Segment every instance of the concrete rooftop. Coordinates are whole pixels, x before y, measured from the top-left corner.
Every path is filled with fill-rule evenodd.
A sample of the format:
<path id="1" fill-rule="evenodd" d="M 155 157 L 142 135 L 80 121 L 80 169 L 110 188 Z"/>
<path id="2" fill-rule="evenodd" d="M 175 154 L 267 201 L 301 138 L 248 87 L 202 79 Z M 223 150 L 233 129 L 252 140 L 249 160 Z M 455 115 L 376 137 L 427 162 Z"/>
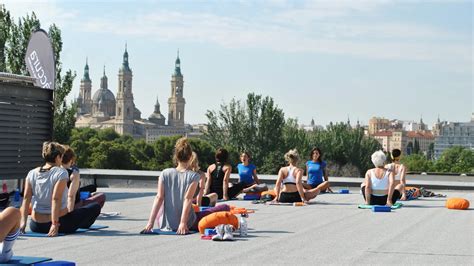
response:
<path id="1" fill-rule="evenodd" d="M 215 242 L 207 240 L 201 240 L 198 234 L 183 236 L 138 235 L 138 232 L 145 226 L 156 190 L 154 188 L 144 189 L 105 188 L 100 190 L 106 193 L 108 199 L 103 212 L 121 212 L 119 216 L 98 219 L 96 224 L 109 225 L 109 229 L 53 238 L 32 238 L 20 237 L 14 248 L 15 255 L 51 257 L 56 260 L 74 261 L 79 265 L 103 265 L 200 264 L 337 264 L 401 264 L 474 265 L 474 193 L 461 191 L 433 191 L 446 194 L 450 197 L 465 197 L 472 203 L 470 209 L 465 211 L 448 210 L 444 207 L 445 198 L 423 198 L 413 201 L 405 202 L 403 208 L 387 213 L 374 213 L 370 210 L 359 210 L 356 205 L 363 203 L 362 197 L 355 188 L 350 194 L 326 194 L 318 196 L 311 205 L 302 207 L 284 206 L 270 206 L 252 203 L 248 201 L 229 201 L 231 205 L 255 209 L 255 213 L 249 216 L 249 236 L 232 242 Z"/>

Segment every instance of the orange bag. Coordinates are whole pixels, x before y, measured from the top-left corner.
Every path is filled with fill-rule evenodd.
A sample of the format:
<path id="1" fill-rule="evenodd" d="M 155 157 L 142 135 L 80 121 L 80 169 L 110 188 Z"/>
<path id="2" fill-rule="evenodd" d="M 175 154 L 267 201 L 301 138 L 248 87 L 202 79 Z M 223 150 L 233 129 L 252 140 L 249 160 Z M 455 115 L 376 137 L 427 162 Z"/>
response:
<path id="1" fill-rule="evenodd" d="M 446 202 L 446 207 L 449 209 L 456 209 L 463 210 L 468 209 L 470 204 L 468 200 L 467 199 L 459 198 L 448 198 Z"/>
<path id="2" fill-rule="evenodd" d="M 267 195 L 268 194 L 274 197 L 276 197 L 276 192 L 273 190 L 267 190 L 269 191 L 265 191 L 261 193 L 261 196 Z"/>
<path id="3" fill-rule="evenodd" d="M 230 212 L 224 211 L 219 212 L 211 213 L 199 221 L 198 226 L 200 234 L 204 234 L 205 229 L 208 228 L 213 228 L 218 225 L 221 224 L 230 224 L 235 227 L 233 228 L 238 228 L 238 218 Z"/>

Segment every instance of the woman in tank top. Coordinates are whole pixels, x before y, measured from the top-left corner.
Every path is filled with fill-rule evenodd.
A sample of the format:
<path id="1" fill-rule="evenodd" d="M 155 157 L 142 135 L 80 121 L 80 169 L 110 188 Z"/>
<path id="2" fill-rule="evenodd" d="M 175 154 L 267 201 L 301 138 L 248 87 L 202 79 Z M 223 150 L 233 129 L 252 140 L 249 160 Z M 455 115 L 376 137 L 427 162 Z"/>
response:
<path id="1" fill-rule="evenodd" d="M 215 157 L 216 163 L 209 166 L 207 170 L 207 177 L 206 188 L 204 194 L 207 195 L 210 193 L 215 193 L 218 195 L 218 199 L 222 199 L 227 200 L 234 198 L 241 193 L 244 188 L 243 183 L 231 184 L 233 186 L 230 186 L 230 176 L 232 169 L 231 165 L 228 162 L 229 155 L 227 149 L 219 148 L 216 152 Z"/>
<path id="2" fill-rule="evenodd" d="M 280 168 L 278 175 L 278 178 L 276 182 L 275 189 L 276 196 L 274 202 L 292 203 L 295 202 L 304 202 L 306 203 L 309 199 L 313 198 L 318 194 L 312 193 L 305 193 L 302 183 L 303 170 L 297 166 L 299 159 L 299 155 L 296 149 L 288 151 L 285 155 L 285 159 L 288 163 L 288 166 Z"/>
<path id="3" fill-rule="evenodd" d="M 364 182 L 361 187 L 361 190 L 366 204 L 371 205 L 383 205 L 392 206 L 400 197 L 401 193 L 400 186 L 394 186 L 394 177 L 393 172 L 389 169 L 385 169 L 384 166 L 386 159 L 385 155 L 382 151 L 378 151 L 372 154 L 371 159 L 375 167 L 376 168 L 369 169 L 366 173 Z"/>
<path id="4" fill-rule="evenodd" d="M 224 204 L 199 212 L 194 212 L 192 205 L 192 201 L 197 191 L 198 184 L 200 180 L 200 174 L 189 169 L 192 155 L 192 150 L 191 146 L 186 138 L 179 138 L 175 145 L 174 159 L 177 163 L 177 167 L 163 170 L 158 180 L 158 190 L 150 214 L 148 222 L 142 232 L 150 232 L 153 228 L 159 211 L 163 206 L 163 215 L 160 222 L 161 230 L 174 231 L 178 234 L 187 234 L 190 230 L 197 231 L 199 222 L 202 218 L 211 213 L 221 211 L 230 211 L 230 207 Z"/>
<path id="5" fill-rule="evenodd" d="M 407 169 L 404 165 L 400 163 L 401 155 L 401 150 L 397 149 L 393 149 L 391 155 L 392 160 L 392 164 L 389 164 L 387 168 L 392 170 L 394 174 L 394 184 L 395 186 L 400 185 L 400 188 L 402 193 L 401 200 L 406 200 L 407 198 L 405 190 L 406 182 L 406 173 Z"/>

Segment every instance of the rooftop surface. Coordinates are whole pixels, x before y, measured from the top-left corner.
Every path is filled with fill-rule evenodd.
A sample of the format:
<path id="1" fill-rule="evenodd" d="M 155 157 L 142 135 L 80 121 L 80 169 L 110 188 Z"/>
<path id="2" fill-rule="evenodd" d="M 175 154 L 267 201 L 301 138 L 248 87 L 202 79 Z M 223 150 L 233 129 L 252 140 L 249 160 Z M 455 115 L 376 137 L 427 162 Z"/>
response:
<path id="1" fill-rule="evenodd" d="M 146 224 L 156 190 L 152 188 L 146 189 L 100 188 L 109 198 L 102 212 L 120 212 L 119 216 L 101 217 L 95 223 L 110 226 L 106 229 L 53 238 L 32 238 L 20 237 L 14 248 L 15 255 L 50 257 L 56 260 L 74 261 L 79 265 L 102 265 L 199 264 L 317 264 L 412 264 L 463 265 L 474 264 L 474 193 L 462 191 L 433 191 L 452 197 L 466 197 L 471 203 L 470 209 L 463 211 L 445 209 L 445 198 L 426 198 L 405 202 L 403 208 L 387 213 L 375 213 L 370 210 L 357 209 L 357 205 L 363 203 L 362 197 L 356 189 L 351 190 L 351 194 L 324 194 L 317 197 L 310 205 L 302 207 L 284 206 L 271 206 L 236 200 L 228 204 L 256 210 L 248 219 L 249 235 L 244 238 L 237 237 L 235 242 L 215 242 L 207 240 L 201 240 L 198 234 L 179 236 L 140 235 L 138 233 Z"/>

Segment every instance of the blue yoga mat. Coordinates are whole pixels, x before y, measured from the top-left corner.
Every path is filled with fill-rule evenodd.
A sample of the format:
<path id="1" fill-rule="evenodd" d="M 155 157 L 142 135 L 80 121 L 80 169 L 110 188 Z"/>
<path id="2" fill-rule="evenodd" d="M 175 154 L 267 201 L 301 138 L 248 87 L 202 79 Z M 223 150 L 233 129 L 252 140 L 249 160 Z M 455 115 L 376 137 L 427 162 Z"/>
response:
<path id="1" fill-rule="evenodd" d="M 80 233 L 82 233 L 93 230 L 98 230 L 108 228 L 108 226 L 102 225 L 92 225 L 91 227 L 87 229 L 83 228 L 78 228 L 80 229 L 76 230 L 75 234 Z M 23 234 L 19 236 L 34 237 L 48 237 L 47 234 L 48 233 L 40 233 L 29 231 L 28 231 L 24 234 Z M 67 234 L 62 233 L 58 233 L 57 237 L 58 236 L 64 236 Z"/>
<path id="2" fill-rule="evenodd" d="M 166 235 L 183 236 L 181 235 L 176 234 L 176 231 L 163 231 L 159 229 L 154 229 L 150 232 L 147 232 L 141 231 L 140 234 L 151 235 Z M 198 233 L 195 231 L 189 231 L 187 235 L 192 234 Z"/>
<path id="3" fill-rule="evenodd" d="M 43 262 L 52 260 L 51 258 L 45 257 L 39 257 L 19 256 L 13 256 L 11 260 L 5 263 L 0 264 L 1 265 L 30 265 Z"/>

